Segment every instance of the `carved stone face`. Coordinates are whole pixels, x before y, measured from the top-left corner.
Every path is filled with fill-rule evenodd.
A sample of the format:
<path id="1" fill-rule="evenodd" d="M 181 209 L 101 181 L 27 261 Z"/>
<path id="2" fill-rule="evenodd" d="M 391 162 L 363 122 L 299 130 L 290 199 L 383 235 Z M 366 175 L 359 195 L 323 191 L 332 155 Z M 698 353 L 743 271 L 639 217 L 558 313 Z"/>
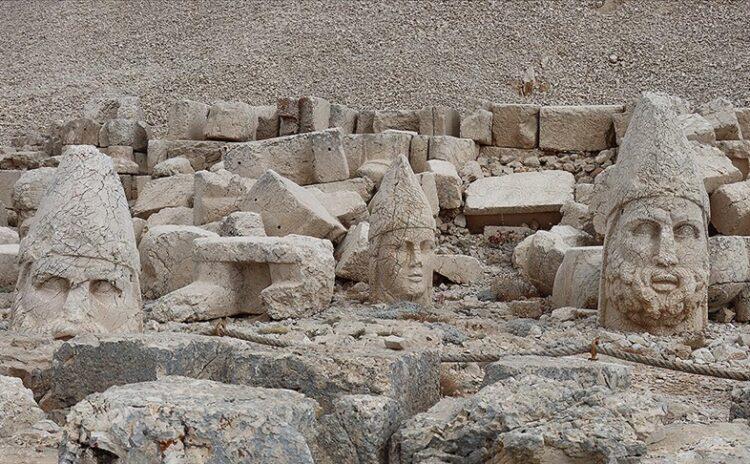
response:
<path id="1" fill-rule="evenodd" d="M 681 198 L 657 197 L 634 201 L 625 205 L 609 229 L 605 246 L 603 290 L 604 303 L 601 316 L 606 327 L 617 327 L 627 330 L 650 331 L 656 333 L 670 333 L 702 329 L 707 315 L 707 292 L 709 269 L 706 228 L 702 209 L 693 202 Z"/>
<path id="2" fill-rule="evenodd" d="M 434 243 L 434 233 L 430 229 L 418 228 L 392 232 L 379 237 L 371 265 L 374 266 L 372 273 L 374 287 L 379 298 L 387 302 L 400 301 L 411 301 L 426 305 L 431 304 L 432 282 L 432 258 Z"/>
<path id="3" fill-rule="evenodd" d="M 36 261 L 23 264 L 17 285 L 18 291 L 13 322 L 13 329 L 34 333 L 48 334 L 57 339 L 68 339 L 80 334 L 89 333 L 134 332 L 140 330 L 141 323 L 139 287 L 137 277 L 121 266 L 97 260 L 73 257 L 47 256 Z"/>

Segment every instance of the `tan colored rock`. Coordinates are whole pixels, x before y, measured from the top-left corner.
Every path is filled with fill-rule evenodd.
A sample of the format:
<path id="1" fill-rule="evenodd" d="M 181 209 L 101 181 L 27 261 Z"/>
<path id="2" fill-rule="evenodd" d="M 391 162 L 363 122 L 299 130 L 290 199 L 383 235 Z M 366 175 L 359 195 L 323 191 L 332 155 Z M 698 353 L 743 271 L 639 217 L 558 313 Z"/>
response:
<path id="1" fill-rule="evenodd" d="M 12 195 L 12 205 L 18 216 L 17 222 L 19 226 L 19 236 L 24 236 L 31 223 L 25 224 L 27 220 L 33 217 L 47 191 L 54 181 L 56 168 L 41 168 L 30 170 L 23 173 L 14 184 Z"/>
<path id="2" fill-rule="evenodd" d="M 262 217 L 267 236 L 283 236 L 292 234 L 307 235 L 319 238 L 326 238 L 332 241 L 336 241 L 345 234 L 345 229 L 337 219 L 331 215 L 312 193 L 269 169 L 240 200 L 240 210 L 259 213 Z"/>
<path id="3" fill-rule="evenodd" d="M 358 282 L 368 282 L 369 276 L 369 263 L 370 259 L 368 238 L 370 226 L 368 222 L 361 222 L 350 228 L 346 236 L 336 248 L 334 256 L 337 262 L 335 269 L 335 273 L 336 277 Z"/>
<path id="4" fill-rule="evenodd" d="M 252 111 L 257 115 L 258 123 L 255 140 L 262 140 L 279 137 L 279 119 L 277 107 L 276 105 L 265 105 L 263 106 L 253 106 Z"/>
<path id="5" fill-rule="evenodd" d="M 750 257 L 748 253 L 750 241 L 747 237 L 717 235 L 708 238 L 708 247 L 711 265 L 710 272 L 708 294 L 708 307 L 712 310 L 717 310 L 728 305 L 732 306 L 736 309 L 738 322 L 744 322 L 750 320 Z"/>
<path id="6" fill-rule="evenodd" d="M 612 118 L 613 126 L 615 134 L 615 144 L 619 146 L 626 133 L 630 120 L 632 116 L 632 108 L 626 108 L 626 111 L 619 113 L 613 113 Z"/>
<path id="7" fill-rule="evenodd" d="M 371 110 L 363 110 L 358 113 L 356 128 L 355 133 L 358 134 L 370 134 L 374 132 L 373 129 L 374 118 L 375 112 Z"/>
<path id="8" fill-rule="evenodd" d="M 476 160 L 479 153 L 479 148 L 472 140 L 447 136 L 434 136 L 429 139 L 429 160 L 442 160 L 450 162 L 458 169 L 461 169 L 467 162 Z"/>
<path id="9" fill-rule="evenodd" d="M 262 221 L 262 217 L 256 213 L 238 211 L 228 214 L 221 222 L 219 229 L 219 235 L 223 237 L 250 236 L 266 236 L 265 230 Z"/>
<path id="10" fill-rule="evenodd" d="M 599 246 L 586 246 L 584 247 L 571 247 L 565 250 L 564 257 L 556 273 L 552 294 L 552 303 L 555 308 L 570 307 L 596 309 L 598 305 L 598 300 L 602 261 L 603 247 Z"/>
<path id="11" fill-rule="evenodd" d="M 716 140 L 735 140 L 742 139 L 743 137 L 733 104 L 727 99 L 721 97 L 713 100 L 699 107 L 698 111 L 704 118 L 710 122 L 714 129 Z"/>
<path id="12" fill-rule="evenodd" d="M 692 113 L 690 114 L 677 115 L 677 121 L 688 140 L 698 142 L 704 144 L 711 144 L 716 141 L 716 137 L 713 126 L 710 122 L 700 115 Z"/>
<path id="13" fill-rule="evenodd" d="M 139 192 L 137 200 L 132 210 L 134 216 L 146 219 L 152 214 L 164 208 L 171 207 L 193 207 L 194 185 L 193 175 L 185 174 L 180 174 L 172 176 L 163 178 L 153 179 L 144 186 L 143 191 Z"/>
<path id="14" fill-rule="evenodd" d="M 265 314 L 272 319 L 309 317 L 327 308 L 333 294 L 335 261 L 331 241 L 296 235 L 283 237 L 224 237 L 195 240 L 195 279 L 188 285 L 171 292 L 155 302 L 151 309 L 150 317 L 159 321 L 186 321 L 207 320 L 242 314 Z"/>
<path id="15" fill-rule="evenodd" d="M 307 96 L 299 98 L 299 133 L 305 133 L 310 132 L 323 131 L 329 127 L 330 113 L 330 103 L 323 98 L 311 96 Z"/>
<path id="16" fill-rule="evenodd" d="M 750 171 L 750 140 L 723 140 L 715 143 L 714 146 L 724 152 L 727 157 L 729 157 L 733 165 L 741 171 L 743 175 L 743 179 L 747 178 Z"/>
<path id="17" fill-rule="evenodd" d="M 136 244 L 139 244 L 143 233 L 146 226 L 146 220 L 139 218 L 132 218 L 133 227 Z"/>
<path id="18" fill-rule="evenodd" d="M 20 271 L 16 287 L 17 297 L 11 312 L 10 327 L 16 331 L 49 335 L 55 338 L 68 338 L 85 333 L 112 333 L 141 331 L 142 321 L 139 276 L 140 264 L 127 200 L 110 158 L 89 146 L 79 146 L 67 151 L 55 173 L 55 177 L 40 204 L 32 224 L 21 242 L 18 259 Z"/>
<path id="19" fill-rule="evenodd" d="M 238 144 L 220 141 L 167 140 L 149 140 L 148 151 L 146 165 L 146 172 L 151 172 L 157 164 L 169 158 L 180 157 L 188 159 L 194 171 L 207 170 L 222 159 L 222 153 L 225 148 L 228 149 Z"/>
<path id="20" fill-rule="evenodd" d="M 0 170 L 0 202 L 7 208 L 13 207 L 13 201 L 14 187 L 16 183 L 21 177 L 29 172 L 33 172 L 37 170 L 30 171 L 12 170 Z M 54 168 L 39 168 L 41 169 L 54 170 Z"/>
<path id="21" fill-rule="evenodd" d="M 575 185 L 575 200 L 576 202 L 588 205 L 592 196 L 594 188 L 594 184 L 587 184 L 579 183 Z"/>
<path id="22" fill-rule="evenodd" d="M 705 189 L 708 194 L 713 193 L 716 189 L 725 184 L 730 184 L 743 180 L 743 175 L 741 171 L 733 165 L 731 160 L 720 150 L 707 145 L 703 145 L 693 142 L 694 152 L 694 159 L 699 177 L 703 179 Z"/>
<path id="23" fill-rule="evenodd" d="M 205 140 L 205 129 L 207 122 L 210 106 L 201 102 L 186 100 L 180 100 L 175 102 L 171 105 L 167 120 L 168 132 L 168 138 L 176 140 Z"/>
<path id="24" fill-rule="evenodd" d="M 537 137 L 539 125 L 539 115 L 540 107 L 535 105 L 501 104 L 492 104 L 491 109 L 493 114 L 492 125 L 492 145 L 503 147 L 520 148 L 533 148 L 538 146 L 538 142 Z"/>
<path id="25" fill-rule="evenodd" d="M 321 183 L 339 181 L 348 179 L 350 175 L 347 159 L 344 150 L 340 130 L 336 129 L 312 133 L 311 140 L 313 156 L 313 169 L 314 173 L 313 177 L 316 183 Z"/>
<path id="26" fill-rule="evenodd" d="M 463 204 L 462 193 L 462 183 L 454 165 L 448 161 L 438 160 L 429 160 L 428 165 L 429 173 L 434 173 L 438 196 L 440 209 L 453 209 L 458 208 Z"/>
<path id="27" fill-rule="evenodd" d="M 144 232 L 139 245 L 139 249 L 141 264 L 141 283 L 143 296 L 148 299 L 155 299 L 182 287 L 192 282 L 193 270 L 193 241 L 198 238 L 218 237 L 218 235 L 198 227 L 179 225 L 162 225 L 149 228 Z"/>
<path id="28" fill-rule="evenodd" d="M 711 222 L 718 231 L 725 235 L 750 235 L 750 181 L 744 181 L 731 184 L 724 185 L 715 190 L 711 196 L 710 202 L 711 208 Z"/>
<path id="29" fill-rule="evenodd" d="M 123 95 L 115 97 L 109 97 L 95 98 L 85 103 L 83 112 L 84 117 L 102 124 L 111 119 L 122 119 L 145 120 L 145 114 L 141 106 L 139 97 L 130 95 Z"/>
<path id="30" fill-rule="evenodd" d="M 483 271 L 481 262 L 477 259 L 473 257 L 464 255 L 434 255 L 434 272 L 457 284 L 471 284 L 476 282 L 482 275 Z"/>
<path id="31" fill-rule="evenodd" d="M 350 134 L 355 133 L 358 111 L 341 104 L 331 104 L 330 111 L 329 128 L 339 128 L 342 134 Z"/>
<path id="32" fill-rule="evenodd" d="M 356 177 L 347 180 L 334 182 L 312 184 L 305 187 L 308 189 L 314 188 L 325 193 L 330 193 L 346 191 L 351 191 L 357 193 L 365 202 L 369 202 L 375 190 L 375 184 L 367 178 Z"/>
<path id="33" fill-rule="evenodd" d="M 153 169 L 152 175 L 157 178 L 160 177 L 167 177 L 179 174 L 193 174 L 195 173 L 189 161 L 186 158 L 178 157 L 167 159 L 157 164 Z"/>
<path id="34" fill-rule="evenodd" d="M 678 126 L 672 100 L 664 94 L 645 93 L 637 105 L 627 133 L 618 153 L 618 161 L 596 185 L 591 207 L 598 218 L 595 223 L 604 225 L 605 236 L 599 306 L 600 322 L 605 328 L 629 331 L 646 331 L 657 334 L 672 334 L 687 331 L 702 331 L 707 323 L 707 292 L 709 280 L 709 257 L 707 245 L 707 231 L 708 201 L 704 186 L 693 161 L 694 149 Z"/>
<path id="35" fill-rule="evenodd" d="M 411 138 L 409 153 L 409 161 L 413 171 L 417 174 L 420 174 L 428 170 L 427 162 L 429 157 L 429 153 L 430 141 L 433 137 L 418 135 L 416 135 Z"/>
<path id="36" fill-rule="evenodd" d="M 492 145 L 492 131 L 493 113 L 484 109 L 479 109 L 474 112 L 461 119 L 460 130 L 460 134 L 461 138 L 473 139 L 477 144 L 486 145 Z"/>
<path id="37" fill-rule="evenodd" d="M 99 133 L 101 128 L 100 124 L 90 119 L 84 118 L 79 118 L 67 122 L 62 128 L 60 135 L 62 145 L 99 145 Z"/>
<path id="38" fill-rule="evenodd" d="M 239 203 L 242 196 L 249 191 L 254 184 L 256 180 L 243 178 L 224 170 L 220 170 L 216 172 L 202 171 L 197 172 L 194 177 L 194 194 L 193 209 L 195 225 L 201 225 L 218 220 L 239 209 Z"/>
<path id="39" fill-rule="evenodd" d="M 371 211 L 369 237 L 370 249 L 370 265 L 369 280 L 371 296 L 376 301 L 392 302 L 402 300 L 416 302 L 425 306 L 432 306 L 432 259 L 435 222 L 432 215 L 432 210 L 422 189 L 405 156 L 400 156 L 395 160 L 383 179 L 380 188 L 373 198 L 370 204 Z"/>
<path id="40" fill-rule="evenodd" d="M 283 97 L 277 99 L 277 112 L 279 120 L 279 136 L 283 137 L 284 136 L 296 134 L 299 132 L 299 99 L 292 97 Z"/>
<path id="41" fill-rule="evenodd" d="M 432 172 L 422 172 L 424 173 L 417 174 L 423 191 L 433 212 L 433 217 L 439 216 L 440 208 L 436 174 Z"/>
<path id="42" fill-rule="evenodd" d="M 19 273 L 19 267 L 17 262 L 19 253 L 19 244 L 2 244 L 0 247 L 0 286 L 5 292 L 15 288 Z"/>
<path id="43" fill-rule="evenodd" d="M 350 173 L 356 172 L 362 164 L 368 161 L 377 160 L 384 160 L 388 163 L 392 162 L 397 156 L 402 155 L 408 156 L 410 152 L 411 142 L 413 135 L 407 132 L 399 131 L 387 131 L 382 133 L 370 134 L 353 134 L 343 136 L 344 148 Z"/>
<path id="44" fill-rule="evenodd" d="M 454 109 L 442 106 L 426 107 L 418 111 L 419 123 L 418 133 L 422 135 L 431 136 L 451 136 L 458 137 L 460 134 L 460 114 Z"/>
<path id="45" fill-rule="evenodd" d="M 346 229 L 360 222 L 368 220 L 369 215 L 367 205 L 356 192 L 347 191 L 343 191 L 328 193 L 324 193 L 316 189 L 309 189 L 315 196 L 330 214 L 337 218 Z"/>
<path id="46" fill-rule="evenodd" d="M 180 207 L 173 207 L 165 208 L 151 215 L 146 222 L 146 226 L 150 228 L 161 225 L 193 225 L 193 218 L 194 214 L 192 208 L 182 206 Z"/>
<path id="47" fill-rule="evenodd" d="M 375 111 L 373 119 L 373 132 L 378 133 L 392 129 L 402 131 L 409 131 L 419 133 L 420 127 L 420 120 L 418 111 L 410 110 L 390 110 L 388 111 Z"/>
<path id="48" fill-rule="evenodd" d="M 565 151 L 599 151 L 615 146 L 615 137 L 611 114 L 623 112 L 623 107 L 619 105 L 589 105 L 587 106 L 550 106 L 542 107 L 539 114 L 539 147 L 544 150 Z"/>
<path id="49" fill-rule="evenodd" d="M 237 102 L 217 101 L 210 107 L 204 133 L 206 139 L 215 140 L 221 140 L 239 142 L 255 140 L 258 123 L 258 116 L 251 106 L 245 103 Z"/>
<path id="50" fill-rule="evenodd" d="M 750 108 L 737 108 L 735 111 L 738 122 L 743 139 L 750 140 Z"/>
<path id="51" fill-rule="evenodd" d="M 518 173 L 499 177 L 488 177 L 472 182 L 466 190 L 466 203 L 464 211 L 469 229 L 474 233 L 479 232 L 487 225 L 502 225 L 517 226 L 525 224 L 534 224 L 540 227 L 548 227 L 559 222 L 561 218 L 560 210 L 565 203 L 573 200 L 575 180 L 572 174 L 562 171 L 545 171 L 541 172 Z"/>
<path id="52" fill-rule="evenodd" d="M 134 151 L 132 146 L 113 145 L 113 146 L 106 147 L 100 148 L 100 151 L 105 154 L 114 159 L 121 159 L 133 162 L 135 162 Z"/>
<path id="53" fill-rule="evenodd" d="M 8 227 L 0 226 L 0 245 L 13 244 L 17 244 L 21 241 L 19 235 L 15 229 Z"/>
<path id="54" fill-rule="evenodd" d="M 104 123 L 101 128 L 97 145 L 107 147 L 112 145 L 117 146 L 129 146 L 133 147 L 134 151 L 141 151 L 146 150 L 150 136 L 150 127 L 144 122 L 131 119 L 113 119 Z"/>

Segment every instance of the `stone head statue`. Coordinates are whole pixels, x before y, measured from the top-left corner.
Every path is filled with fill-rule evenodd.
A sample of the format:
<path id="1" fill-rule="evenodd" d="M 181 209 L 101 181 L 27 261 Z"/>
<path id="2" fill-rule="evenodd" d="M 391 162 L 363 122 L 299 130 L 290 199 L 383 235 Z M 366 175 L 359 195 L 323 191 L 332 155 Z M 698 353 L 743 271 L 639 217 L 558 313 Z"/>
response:
<path id="1" fill-rule="evenodd" d="M 60 163 L 55 176 L 33 219 L 28 233 L 21 241 L 19 255 L 20 271 L 16 287 L 17 295 L 11 312 L 10 329 L 19 331 L 45 334 L 64 339 L 85 333 L 135 332 L 142 330 L 142 317 L 139 280 L 140 264 L 127 200 L 111 159 L 92 146 L 74 146 L 67 151 Z"/>
<path id="2" fill-rule="evenodd" d="M 372 299 L 385 302 L 409 301 L 428 306 L 432 304 L 432 260 L 434 244 L 435 223 L 431 208 L 418 180 L 405 156 L 399 156 L 393 162 L 383 178 L 379 189 L 371 201 L 369 241 L 370 255 L 369 277 Z"/>
<path id="3" fill-rule="evenodd" d="M 708 198 L 701 178 L 697 175 L 691 146 L 676 123 L 672 100 L 668 95 L 647 93 L 638 102 L 619 151 L 617 163 L 606 171 L 602 180 L 597 179 L 592 203 L 597 231 L 605 235 L 602 276 L 599 301 L 600 323 L 608 328 L 665 334 L 703 330 L 707 321 L 707 292 L 709 273 L 709 258 L 707 246 Z"/>

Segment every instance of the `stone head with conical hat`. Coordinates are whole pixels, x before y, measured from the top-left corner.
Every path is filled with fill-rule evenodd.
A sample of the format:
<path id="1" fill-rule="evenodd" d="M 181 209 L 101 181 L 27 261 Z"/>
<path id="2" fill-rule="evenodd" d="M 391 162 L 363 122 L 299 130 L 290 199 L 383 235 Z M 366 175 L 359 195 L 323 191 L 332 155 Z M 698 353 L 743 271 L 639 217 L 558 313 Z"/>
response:
<path id="1" fill-rule="evenodd" d="M 619 150 L 617 163 L 605 172 L 602 179 L 598 179 L 591 205 L 598 230 L 605 234 L 603 266 L 599 300 L 600 323 L 608 328 L 666 334 L 703 330 L 707 320 L 707 293 L 709 270 L 707 239 L 708 198 L 703 183 L 696 170 L 693 149 L 676 122 L 673 100 L 665 94 L 645 93 L 638 102 Z"/>
<path id="2" fill-rule="evenodd" d="M 369 235 L 370 257 L 370 285 L 372 298 L 378 301 L 392 302 L 399 301 L 411 301 L 427 306 L 432 304 L 432 268 L 435 224 L 431 208 L 418 180 L 405 156 L 399 156 L 392 163 L 382 180 L 378 191 L 370 202 L 370 228 Z"/>
<path id="3" fill-rule="evenodd" d="M 27 235 L 22 240 L 19 253 L 20 271 L 16 287 L 17 296 L 12 309 L 10 327 L 15 330 L 44 334 L 63 339 L 84 333 L 108 333 L 141 331 L 142 317 L 139 279 L 140 263 L 126 197 L 111 160 L 92 146 L 73 146 L 66 152 L 58 167 L 53 181 L 41 203 Z"/>

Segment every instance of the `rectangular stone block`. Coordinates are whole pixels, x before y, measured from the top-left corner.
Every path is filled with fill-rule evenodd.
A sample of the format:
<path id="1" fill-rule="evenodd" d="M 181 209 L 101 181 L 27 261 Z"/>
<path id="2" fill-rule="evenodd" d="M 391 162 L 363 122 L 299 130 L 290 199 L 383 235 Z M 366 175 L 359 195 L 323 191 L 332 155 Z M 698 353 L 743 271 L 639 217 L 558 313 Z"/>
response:
<path id="1" fill-rule="evenodd" d="M 312 184 L 305 187 L 309 189 L 315 188 L 325 193 L 332 193 L 342 191 L 351 191 L 357 193 L 366 203 L 370 201 L 374 193 L 375 187 L 374 183 L 368 179 L 360 177 L 355 177 L 342 181 Z"/>
<path id="2" fill-rule="evenodd" d="M 741 133 L 743 139 L 750 140 L 750 108 L 737 108 L 735 111 Z"/>
<path id="3" fill-rule="evenodd" d="M 285 136 L 299 133 L 299 99 L 294 97 L 282 97 L 277 100 L 277 111 L 279 118 L 279 136 Z"/>
<path id="4" fill-rule="evenodd" d="M 427 162 L 429 158 L 429 149 L 431 137 L 427 136 L 417 135 L 411 138 L 411 141 L 409 155 L 409 162 L 412 169 L 415 174 L 423 173 L 428 170 Z"/>
<path id="5" fill-rule="evenodd" d="M 328 128 L 330 116 L 330 103 L 326 100 L 322 98 L 310 96 L 306 96 L 299 99 L 299 133 L 305 133 L 309 132 L 322 131 Z"/>
<path id="6" fill-rule="evenodd" d="M 359 112 L 357 117 L 356 130 L 355 132 L 358 134 L 373 133 L 374 131 L 373 126 L 374 122 L 374 118 L 375 112 L 371 110 L 365 110 Z"/>
<path id="7" fill-rule="evenodd" d="M 20 170 L 0 170 L 0 202 L 4 207 L 9 208 L 13 207 L 13 202 L 12 198 L 15 182 L 23 175 L 24 171 Z"/>
<path id="8" fill-rule="evenodd" d="M 360 166 L 368 161 L 379 160 L 391 161 L 399 155 L 404 155 L 408 157 L 410 151 L 411 141 L 413 134 L 401 131 L 388 131 L 374 134 L 351 134 L 343 136 L 344 148 L 347 158 L 350 173 L 355 173 Z"/>
<path id="9" fill-rule="evenodd" d="M 244 178 L 226 171 L 215 173 L 207 171 L 200 171 L 195 174 L 194 179 L 193 222 L 197 226 L 219 220 L 229 214 L 238 210 L 240 197 L 252 187 L 254 180 Z"/>
<path id="10" fill-rule="evenodd" d="M 5 292 L 14 290 L 18 277 L 19 269 L 17 259 L 19 248 L 19 244 L 5 244 L 0 246 L 0 289 Z"/>
<path id="11" fill-rule="evenodd" d="M 442 106 L 426 107 L 418 111 L 419 119 L 419 134 L 429 136 L 440 136 L 445 135 L 458 137 L 460 134 L 460 114 L 454 109 Z"/>
<path id="12" fill-rule="evenodd" d="M 429 160 L 443 160 L 452 163 L 457 169 L 461 169 L 466 162 L 476 160 L 479 154 L 479 147 L 475 144 L 473 140 L 448 136 L 434 136 L 429 139 Z"/>
<path id="13" fill-rule="evenodd" d="M 493 112 L 482 109 L 479 109 L 474 112 L 461 119 L 460 128 L 460 137 L 474 140 L 477 143 L 483 145 L 492 145 L 492 132 Z"/>
<path id="14" fill-rule="evenodd" d="M 544 150 L 561 151 L 598 151 L 615 147 L 615 136 L 612 115 L 623 111 L 623 107 L 619 105 L 590 105 L 586 106 L 550 106 L 541 108 L 539 118 L 539 147 Z"/>
<path id="15" fill-rule="evenodd" d="M 242 102 L 237 102 L 217 101 L 210 108 L 205 129 L 205 138 L 212 140 L 233 141 L 237 142 L 255 140 L 258 123 L 258 116 L 250 105 Z"/>
<path id="16" fill-rule="evenodd" d="M 419 132 L 420 128 L 420 121 L 419 112 L 414 110 L 393 110 L 389 111 L 375 111 L 373 119 L 373 132 L 378 133 L 391 129 L 405 131 Z"/>
<path id="17" fill-rule="evenodd" d="M 335 128 L 327 130 L 313 133 L 311 142 L 312 146 L 314 179 L 315 183 L 321 183 L 339 181 L 348 179 L 350 174 L 346 156 L 344 151 L 342 138 L 340 129 Z"/>
<path id="18" fill-rule="evenodd" d="M 263 140 L 278 137 L 279 135 L 279 119 L 277 107 L 274 105 L 266 105 L 262 106 L 253 106 L 252 109 L 257 116 L 258 120 L 258 124 L 256 132 L 256 140 Z"/>
<path id="19" fill-rule="evenodd" d="M 342 134 L 350 134 L 355 133 L 358 113 L 358 111 L 341 104 L 331 104 L 330 111 L 329 127 L 333 128 L 337 127 L 341 130 Z"/>
<path id="20" fill-rule="evenodd" d="M 180 100 L 171 105 L 167 121 L 168 129 L 168 138 L 176 140 L 205 140 L 205 130 L 210 106 L 204 103 L 188 100 Z"/>
<path id="21" fill-rule="evenodd" d="M 539 105 L 503 104 L 494 104 L 490 107 L 493 114 L 492 129 L 492 144 L 496 146 L 518 148 L 533 148 L 537 146 L 537 136 L 539 124 Z"/>

